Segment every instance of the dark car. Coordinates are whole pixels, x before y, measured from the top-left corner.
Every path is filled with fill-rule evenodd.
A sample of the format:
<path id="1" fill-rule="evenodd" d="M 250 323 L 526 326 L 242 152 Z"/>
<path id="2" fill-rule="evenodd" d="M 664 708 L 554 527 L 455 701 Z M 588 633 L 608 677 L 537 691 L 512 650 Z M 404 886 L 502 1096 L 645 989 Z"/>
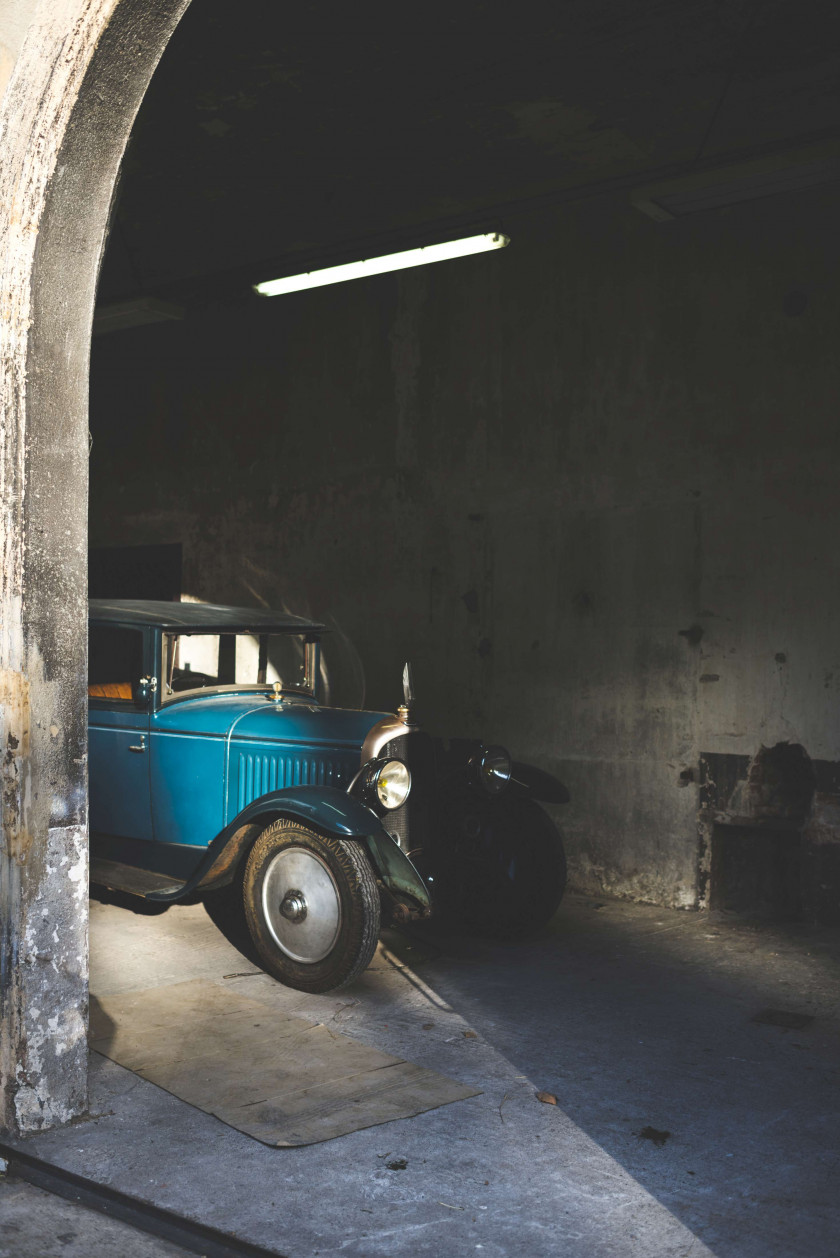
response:
<path id="1" fill-rule="evenodd" d="M 558 803 L 569 799 L 563 784 L 535 768 L 512 762 L 504 748 L 432 738 L 415 723 L 410 669 L 405 669 L 403 703 L 394 715 L 328 707 L 319 702 L 321 624 L 279 612 L 190 603 L 92 599 L 90 606 L 89 679 L 91 881 L 163 903 L 199 896 L 241 918 L 266 970 L 285 984 L 307 991 L 327 991 L 349 983 L 370 963 L 381 924 L 400 924 L 439 912 L 455 914 L 475 928 L 511 935 L 541 925 L 555 913 L 565 886 L 565 862 L 559 833 L 535 799 Z"/>

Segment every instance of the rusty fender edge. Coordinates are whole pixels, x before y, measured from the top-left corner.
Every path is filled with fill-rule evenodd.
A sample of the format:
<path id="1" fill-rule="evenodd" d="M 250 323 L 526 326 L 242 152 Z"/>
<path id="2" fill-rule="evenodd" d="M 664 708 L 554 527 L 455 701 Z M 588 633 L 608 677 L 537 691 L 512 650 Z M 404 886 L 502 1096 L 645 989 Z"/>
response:
<path id="1" fill-rule="evenodd" d="M 281 817 L 296 819 L 334 837 L 358 841 L 364 845 L 374 870 L 389 891 L 398 896 L 407 896 L 428 912 L 431 908 L 431 900 L 424 882 L 411 862 L 385 830 L 378 816 L 358 800 L 338 788 L 300 786 L 268 794 L 252 802 L 213 840 L 192 876 L 180 887 L 146 893 L 146 899 L 157 902 L 175 902 L 195 892 L 219 888 L 232 882 L 241 858 L 250 848 L 259 833 L 267 824 Z"/>

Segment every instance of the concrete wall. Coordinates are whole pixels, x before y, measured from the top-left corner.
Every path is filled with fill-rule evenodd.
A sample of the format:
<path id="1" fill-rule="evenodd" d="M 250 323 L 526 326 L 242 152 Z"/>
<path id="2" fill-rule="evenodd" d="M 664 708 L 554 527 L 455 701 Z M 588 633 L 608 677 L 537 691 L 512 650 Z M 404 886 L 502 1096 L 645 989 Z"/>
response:
<path id="1" fill-rule="evenodd" d="M 689 907 L 699 896 L 698 779 L 702 752 L 753 756 L 763 742 L 798 741 L 815 759 L 840 760 L 837 524 L 838 248 L 836 191 L 780 197 L 667 224 L 654 224 L 617 197 L 506 221 L 513 243 L 504 253 L 283 298 L 192 309 L 185 321 L 114 334 L 94 343 L 91 539 L 95 545 L 184 542 L 184 591 L 205 599 L 286 606 L 332 623 L 339 701 L 361 701 L 348 640 L 358 649 L 367 677 L 366 705 L 393 707 L 403 658 L 413 659 L 426 726 L 496 740 L 567 779 L 574 799 L 563 815 L 575 885 Z"/>

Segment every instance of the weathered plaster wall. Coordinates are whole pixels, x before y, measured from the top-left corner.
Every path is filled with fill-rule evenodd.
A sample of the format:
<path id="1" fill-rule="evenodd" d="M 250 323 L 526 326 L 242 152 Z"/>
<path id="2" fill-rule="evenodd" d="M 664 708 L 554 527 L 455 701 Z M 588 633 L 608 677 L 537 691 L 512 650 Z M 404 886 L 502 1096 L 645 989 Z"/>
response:
<path id="1" fill-rule="evenodd" d="M 38 7 L 39 0 L 4 0 L 0 12 L 0 95 L 1 97 L 11 74 L 26 32 Z"/>
<path id="2" fill-rule="evenodd" d="M 100 545 L 184 541 L 185 591 L 206 599 L 275 604 L 314 614 L 335 625 L 340 699 L 361 700 L 342 633 L 356 645 L 364 663 L 371 705 L 395 703 L 402 659 L 412 658 L 427 726 L 454 733 L 480 732 L 567 778 L 574 798 L 563 814 L 575 884 L 688 907 L 698 901 L 698 778 L 701 752 L 754 754 L 761 743 L 796 740 L 815 758 L 840 759 L 836 705 L 840 675 L 836 402 L 838 379 L 837 192 L 789 195 L 658 226 L 617 197 L 506 221 L 513 243 L 504 253 L 283 298 L 193 309 L 184 322 L 112 335 L 96 343 L 93 364 L 92 541 Z"/>
<path id="3" fill-rule="evenodd" d="M 0 765 L 0 1127 L 24 1132 L 67 1121 L 85 1109 L 87 1057 L 86 629 L 87 386 L 91 319 L 102 244 L 119 161 L 148 78 L 184 3 L 161 3 L 152 12 L 139 0 L 51 0 L 34 7 L 0 106 L 0 287 L 3 293 L 0 334 Z"/>

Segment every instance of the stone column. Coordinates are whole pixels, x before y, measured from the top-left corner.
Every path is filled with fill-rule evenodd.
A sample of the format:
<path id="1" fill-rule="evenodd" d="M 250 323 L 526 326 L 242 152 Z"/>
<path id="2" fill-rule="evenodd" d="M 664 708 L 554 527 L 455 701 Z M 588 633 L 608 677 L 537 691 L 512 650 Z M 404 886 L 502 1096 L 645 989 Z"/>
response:
<path id="1" fill-rule="evenodd" d="M 0 532 L 0 1038 L 0 1128 L 20 1133 L 58 1125 L 84 1112 L 87 1102 L 87 1019 L 86 658 L 88 383 L 90 332 L 97 277 L 116 176 L 137 109 L 155 65 L 189 0 L 33 0 L 30 24 L 0 105 Z"/>

